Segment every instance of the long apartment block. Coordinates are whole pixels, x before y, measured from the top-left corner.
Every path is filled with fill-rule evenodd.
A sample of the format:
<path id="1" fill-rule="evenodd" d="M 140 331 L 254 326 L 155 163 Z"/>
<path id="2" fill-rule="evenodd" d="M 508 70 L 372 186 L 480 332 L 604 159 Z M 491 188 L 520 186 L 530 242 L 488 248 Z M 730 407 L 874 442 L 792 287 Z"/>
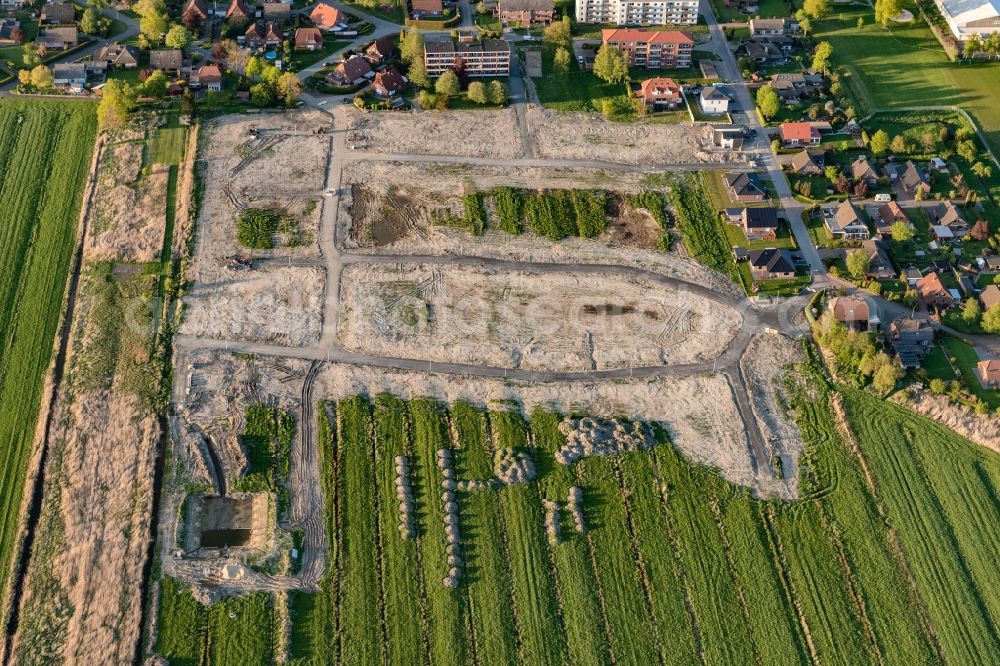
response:
<path id="1" fill-rule="evenodd" d="M 626 26 L 637 25 L 693 25 L 697 23 L 700 0 L 576 0 L 576 21 L 583 23 L 602 23 Z"/>
<path id="2" fill-rule="evenodd" d="M 688 34 L 677 31 L 654 31 L 631 29 L 603 29 L 602 40 L 604 44 L 614 47 L 626 54 L 630 66 L 667 69 L 672 68 L 686 68 L 691 66 L 692 60 L 691 55 L 694 42 Z"/>
<path id="3" fill-rule="evenodd" d="M 475 77 L 504 77 L 509 76 L 511 52 L 509 44 L 501 40 L 492 40 L 457 42 L 451 40 L 429 41 L 425 45 L 425 63 L 428 76 L 435 77 L 460 63 L 469 75 Z"/>

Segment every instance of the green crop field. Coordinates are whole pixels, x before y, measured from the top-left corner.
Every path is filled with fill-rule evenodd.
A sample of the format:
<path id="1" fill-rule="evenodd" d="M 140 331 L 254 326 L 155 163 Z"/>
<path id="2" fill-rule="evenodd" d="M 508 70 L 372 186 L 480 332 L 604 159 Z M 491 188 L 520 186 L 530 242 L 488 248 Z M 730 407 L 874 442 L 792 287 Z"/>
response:
<path id="1" fill-rule="evenodd" d="M 289 594 L 290 663 L 498 664 L 749 664 L 989 663 L 1000 650 L 995 617 L 1000 616 L 997 485 L 1000 481 L 1000 458 L 905 410 L 859 390 L 835 390 L 814 374 L 793 392 L 791 404 L 806 440 L 798 501 L 757 500 L 708 469 L 691 465 L 655 427 L 651 450 L 560 463 L 555 453 L 566 443 L 559 414 L 537 409 L 527 420 L 516 412 L 421 399 L 408 402 L 386 395 L 323 404 L 319 420 L 331 547 L 330 570 L 318 594 Z M 158 651 L 173 663 L 256 663 L 273 656 L 273 602 L 261 595 L 200 610 L 178 584 L 168 581 L 161 600 Z M 495 462 L 525 455 L 537 471 L 534 480 L 507 485 Z M 414 534 L 400 529 L 399 477 L 412 487 Z M 454 500 L 461 537 L 457 552 L 445 532 Z M 455 587 L 445 584 L 455 552 L 460 560 Z M 573 487 L 581 489 L 583 526 L 577 522 Z M 845 413 L 851 428 L 836 425 Z"/>
<path id="2" fill-rule="evenodd" d="M 43 377 L 52 359 L 52 351 L 78 224 L 82 192 L 92 154 L 96 128 L 95 106 L 85 103 L 4 101 L 0 103 L 0 226 L 0 403 L 0 480 L 0 587 L 6 589 L 21 507 L 27 463 L 39 410 Z"/>

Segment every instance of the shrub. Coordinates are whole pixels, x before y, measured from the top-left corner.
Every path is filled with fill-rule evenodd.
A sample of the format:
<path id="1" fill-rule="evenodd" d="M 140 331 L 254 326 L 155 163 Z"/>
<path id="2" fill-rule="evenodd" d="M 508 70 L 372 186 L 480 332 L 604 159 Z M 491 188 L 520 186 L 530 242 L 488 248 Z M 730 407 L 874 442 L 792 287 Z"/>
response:
<path id="1" fill-rule="evenodd" d="M 237 240 L 241 246 L 252 249 L 270 249 L 274 247 L 273 235 L 277 229 L 279 218 L 274 212 L 257 208 L 246 208 L 237 219 Z"/>
<path id="2" fill-rule="evenodd" d="M 463 197 L 465 212 L 465 220 L 474 235 L 479 236 L 483 234 L 486 224 L 486 213 L 482 195 L 477 192 L 472 192 Z"/>
<path id="3" fill-rule="evenodd" d="M 499 218 L 499 228 L 514 236 L 521 233 L 523 229 L 522 219 L 524 212 L 524 195 L 522 191 L 516 188 L 506 187 L 498 187 L 493 191 L 493 195 L 497 214 Z"/>

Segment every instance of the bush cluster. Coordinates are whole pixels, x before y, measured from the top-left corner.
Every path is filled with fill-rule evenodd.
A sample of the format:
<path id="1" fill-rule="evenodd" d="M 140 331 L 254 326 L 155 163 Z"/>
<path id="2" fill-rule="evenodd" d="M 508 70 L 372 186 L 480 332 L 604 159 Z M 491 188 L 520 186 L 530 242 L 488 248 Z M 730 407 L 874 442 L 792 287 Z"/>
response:
<path id="1" fill-rule="evenodd" d="M 241 246 L 252 249 L 270 249 L 274 247 L 274 234 L 278 229 L 279 217 L 275 212 L 257 208 L 248 208 L 241 212 L 237 220 L 237 240 Z"/>

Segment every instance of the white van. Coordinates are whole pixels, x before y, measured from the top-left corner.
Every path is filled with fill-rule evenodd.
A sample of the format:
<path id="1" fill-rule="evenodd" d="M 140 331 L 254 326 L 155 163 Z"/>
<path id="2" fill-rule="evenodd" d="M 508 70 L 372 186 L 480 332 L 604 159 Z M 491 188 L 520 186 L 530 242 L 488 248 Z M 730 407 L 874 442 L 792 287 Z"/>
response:
<path id="1" fill-rule="evenodd" d="M 888 202 L 892 201 L 892 195 L 888 193 L 879 193 L 875 195 L 874 200 L 877 202 Z"/>

